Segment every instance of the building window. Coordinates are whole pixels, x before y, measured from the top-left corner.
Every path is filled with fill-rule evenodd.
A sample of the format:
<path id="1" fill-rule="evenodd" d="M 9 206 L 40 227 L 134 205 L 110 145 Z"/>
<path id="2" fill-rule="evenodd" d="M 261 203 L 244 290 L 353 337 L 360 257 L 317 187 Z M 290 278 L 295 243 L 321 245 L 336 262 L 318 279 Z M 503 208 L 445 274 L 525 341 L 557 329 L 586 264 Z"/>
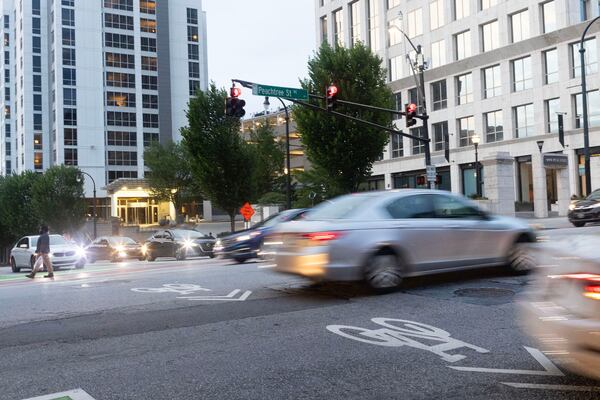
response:
<path id="1" fill-rule="evenodd" d="M 154 109 L 158 109 L 158 96 L 155 95 L 143 94 L 143 108 Z"/>
<path id="2" fill-rule="evenodd" d="M 531 62 L 531 56 L 526 57 L 511 61 L 512 70 L 513 78 L 513 91 L 516 92 L 533 88 L 533 82 Z"/>
<path id="3" fill-rule="evenodd" d="M 188 58 L 191 60 L 199 60 L 199 46 L 195 44 L 188 44 Z"/>
<path id="4" fill-rule="evenodd" d="M 155 0 L 140 0 L 140 12 L 142 13 L 151 14 L 155 14 L 156 12 L 156 4 Z"/>
<path id="5" fill-rule="evenodd" d="M 379 0 L 368 0 L 368 18 L 369 42 L 369 46 L 372 51 L 376 52 L 380 50 L 379 22 Z"/>
<path id="6" fill-rule="evenodd" d="M 534 115 L 533 104 L 525 104 L 527 105 L 518 106 L 513 108 L 514 112 L 513 116 L 515 121 L 516 138 L 521 138 L 526 137 L 533 136 L 534 132 Z"/>
<path id="7" fill-rule="evenodd" d="M 137 171 L 110 171 L 109 169 L 108 174 L 108 179 L 109 183 L 121 178 L 137 178 L 138 176 Z"/>
<path id="8" fill-rule="evenodd" d="M 437 29 L 444 25 L 445 22 L 444 17 L 444 0 L 435 0 L 430 3 L 430 29 L 433 30 Z"/>
<path id="9" fill-rule="evenodd" d="M 154 38 L 141 37 L 141 49 L 142 51 L 151 52 L 156 52 L 156 39 Z"/>
<path id="10" fill-rule="evenodd" d="M 143 89 L 152 90 L 157 90 L 158 88 L 158 78 L 159 77 L 155 76 L 142 75 L 142 87 Z"/>
<path id="11" fill-rule="evenodd" d="M 33 97 L 34 111 L 42 111 L 42 95 L 40 94 L 34 94 Z"/>
<path id="12" fill-rule="evenodd" d="M 62 49 L 63 61 L 63 65 L 68 66 L 75 66 L 76 64 L 76 56 L 75 49 L 73 48 L 64 48 Z"/>
<path id="13" fill-rule="evenodd" d="M 470 15 L 470 0 L 454 0 L 454 12 L 455 20 L 457 20 L 461 19 Z"/>
<path id="14" fill-rule="evenodd" d="M 328 30 L 327 23 L 328 25 L 328 20 L 327 16 L 322 16 L 320 19 L 320 27 L 321 39 L 321 43 L 324 43 L 328 41 Z"/>
<path id="15" fill-rule="evenodd" d="M 120 14 L 116 14 L 106 13 L 104 15 L 104 25 L 106 28 L 110 28 L 126 30 L 134 30 L 134 23 L 133 18 L 134 17 Z"/>
<path id="16" fill-rule="evenodd" d="M 402 56 L 396 56 L 398 57 L 393 57 L 389 59 L 389 81 L 392 82 L 402 78 L 402 64 L 404 57 Z"/>
<path id="17" fill-rule="evenodd" d="M 392 136 L 392 141 L 391 139 L 392 145 L 391 158 L 398 158 L 403 157 L 403 138 L 400 134 L 393 133 Z"/>
<path id="18" fill-rule="evenodd" d="M 35 154 L 34 152 L 34 169 L 37 170 L 42 170 L 43 168 L 43 154 L 41 153 L 36 152 Z"/>
<path id="19" fill-rule="evenodd" d="M 106 97 L 106 102 L 107 106 L 120 107 L 136 107 L 136 97 L 135 93 L 113 92 L 107 92 Z"/>
<path id="20" fill-rule="evenodd" d="M 43 115 L 39 114 L 35 113 L 37 114 L 33 114 L 33 129 L 37 131 L 41 131 L 43 129 L 42 116 Z"/>
<path id="21" fill-rule="evenodd" d="M 105 46 L 108 47 L 127 49 L 134 50 L 134 37 L 130 35 L 123 35 L 114 33 L 110 33 L 106 32 L 105 35 Z"/>
<path id="22" fill-rule="evenodd" d="M 191 96 L 195 96 L 197 91 L 200 90 L 200 82 L 197 80 L 189 80 L 189 95 Z"/>
<path id="23" fill-rule="evenodd" d="M 197 25 L 198 23 L 198 10 L 193 8 L 187 8 L 187 22 L 188 24 Z"/>
<path id="24" fill-rule="evenodd" d="M 32 34 L 41 34 L 41 19 L 36 17 L 33 17 L 32 20 Z"/>
<path id="25" fill-rule="evenodd" d="M 492 7 L 498 4 L 499 0 L 481 0 L 481 10 L 484 10 Z"/>
<path id="26" fill-rule="evenodd" d="M 137 146 L 137 132 L 112 131 L 107 131 L 107 141 L 108 145 L 113 146 L 122 146 L 133 147 Z"/>
<path id="27" fill-rule="evenodd" d="M 134 166 L 138 165 L 137 164 L 137 152 L 133 151 L 108 151 L 108 165 Z"/>
<path id="28" fill-rule="evenodd" d="M 425 150 L 425 144 L 423 141 L 415 139 L 411 139 L 412 141 L 412 155 L 424 154 Z M 424 131 L 421 126 L 416 128 L 411 128 L 409 131 L 411 135 L 421 138 L 424 138 Z"/>
<path id="29" fill-rule="evenodd" d="M 550 99 L 545 101 L 545 109 L 546 115 L 545 115 L 547 123 L 546 124 L 546 133 L 558 133 L 558 115 L 560 112 L 560 101 L 559 97 L 554 99 Z"/>
<path id="30" fill-rule="evenodd" d="M 470 57 L 472 55 L 471 48 L 471 36 L 470 31 L 465 31 L 455 35 L 454 37 L 456 53 L 455 53 L 457 61 Z"/>
<path id="31" fill-rule="evenodd" d="M 188 41 L 191 42 L 198 42 L 199 40 L 198 31 L 198 27 L 196 26 L 187 26 L 187 31 Z"/>
<path id="32" fill-rule="evenodd" d="M 501 85 L 501 73 L 500 66 L 496 65 L 483 69 L 484 92 L 484 96 L 486 99 L 501 95 L 502 94 Z"/>
<path id="33" fill-rule="evenodd" d="M 446 79 L 438 81 L 431 84 L 432 99 L 433 105 L 433 109 L 434 111 L 443 109 L 447 108 L 447 96 Z"/>
<path id="34" fill-rule="evenodd" d="M 41 37 L 37 36 L 33 36 L 32 39 L 32 52 L 38 54 L 42 53 L 41 52 Z"/>
<path id="35" fill-rule="evenodd" d="M 33 75 L 33 91 L 36 92 L 41 92 L 42 90 L 42 79 L 41 75 Z"/>
<path id="36" fill-rule="evenodd" d="M 521 41 L 530 38 L 530 33 L 529 14 L 528 10 L 523 10 L 523 11 L 510 15 L 511 27 L 512 41 L 513 43 Z"/>
<path id="37" fill-rule="evenodd" d="M 70 7 L 74 7 L 75 1 L 76 0 L 62 0 L 62 5 L 65 6 Z"/>
<path id="38" fill-rule="evenodd" d="M 335 45 L 344 46 L 344 33 L 343 29 L 344 25 L 343 16 L 343 9 L 338 10 L 333 12 L 334 42 Z"/>
<path id="39" fill-rule="evenodd" d="M 448 123 L 449 122 L 445 121 L 437 123 L 433 124 L 432 123 L 433 133 L 434 151 L 440 151 L 445 150 L 444 145 L 445 141 L 443 136 L 448 135 Z"/>
<path id="40" fill-rule="evenodd" d="M 112 126 L 117 126 L 136 127 L 136 114 L 127 112 L 116 112 L 108 111 L 107 114 L 107 125 Z"/>
<path id="41" fill-rule="evenodd" d="M 555 83 L 559 81 L 559 77 L 558 54 L 557 49 L 551 49 L 543 52 L 544 72 L 544 80 L 545 84 Z"/>
<path id="42" fill-rule="evenodd" d="M 78 152 L 76 148 L 68 148 L 64 149 L 64 165 L 67 165 L 74 166 L 78 165 Z"/>
<path id="43" fill-rule="evenodd" d="M 407 14 L 407 35 L 411 38 L 418 36 L 423 34 L 423 23 L 422 10 L 423 9 L 419 8 L 412 11 Z"/>
<path id="44" fill-rule="evenodd" d="M 200 78 L 200 70 L 199 63 L 195 62 L 188 62 L 189 76 L 191 78 Z"/>
<path id="45" fill-rule="evenodd" d="M 32 0 L 32 14 L 35 15 L 40 15 L 40 0 Z"/>
<path id="46" fill-rule="evenodd" d="M 586 75 L 593 74 L 598 72 L 598 57 L 595 37 L 584 41 L 585 57 L 585 63 Z M 581 76 L 581 70 L 580 55 L 579 51 L 580 47 L 580 43 L 578 42 L 570 45 L 572 72 L 571 76 L 574 78 Z"/>
<path id="47" fill-rule="evenodd" d="M 362 41 L 362 35 L 361 12 L 361 6 L 360 8 L 361 3 L 357 0 L 349 5 L 350 9 L 350 14 L 351 22 L 350 20 L 351 28 L 351 41 L 352 45 L 356 45 L 360 41 Z"/>
<path id="48" fill-rule="evenodd" d="M 76 69 L 68 68 L 63 68 L 63 85 L 71 86 L 75 86 L 76 84 Z"/>
<path id="49" fill-rule="evenodd" d="M 436 42 L 431 43 L 431 68 L 436 68 L 442 66 L 446 64 L 446 55 L 445 40 L 443 39 Z"/>
<path id="50" fill-rule="evenodd" d="M 156 20 L 140 18 L 140 30 L 143 32 L 152 33 L 156 33 L 157 31 L 157 24 Z"/>
<path id="51" fill-rule="evenodd" d="M 128 11 L 133 11 L 133 0 L 104 0 L 104 7 L 108 8 L 117 9 Z"/>
<path id="52" fill-rule="evenodd" d="M 484 120 L 486 136 L 486 142 L 489 143 L 495 142 L 503 140 L 503 119 L 502 121 L 503 114 L 501 110 L 490 112 L 484 114 Z"/>
<path id="53" fill-rule="evenodd" d="M 142 56 L 141 58 L 142 66 L 142 70 L 151 71 L 157 71 L 157 58 L 155 57 Z"/>
<path id="54" fill-rule="evenodd" d="M 107 86 L 120 87 L 135 88 L 135 74 L 131 74 L 112 72 L 107 72 L 106 75 Z"/>
<path id="55" fill-rule="evenodd" d="M 159 118 L 158 114 L 148 114 L 144 113 L 143 116 L 143 126 L 146 128 L 159 128 Z"/>
<path id="56" fill-rule="evenodd" d="M 551 32 L 557 29 L 557 23 L 555 1 L 553 0 L 542 4 L 541 7 L 542 11 L 543 25 L 543 33 Z"/>
<path id="57" fill-rule="evenodd" d="M 66 46 L 75 46 L 75 30 L 70 28 L 62 28 L 62 44 Z"/>
<path id="58" fill-rule="evenodd" d="M 456 84 L 457 101 L 457 105 L 469 103 L 473 101 L 473 91 L 472 72 L 467 74 L 457 76 L 455 80 Z"/>
<path id="59" fill-rule="evenodd" d="M 126 54 L 114 53 L 107 52 L 105 55 L 105 62 L 107 67 L 123 68 L 130 69 L 135 69 L 135 60 L 134 55 L 130 54 Z M 142 57 L 142 61 L 143 60 L 148 57 Z"/>
<path id="60" fill-rule="evenodd" d="M 462 147 L 468 146 L 473 144 L 472 142 L 472 138 L 475 132 L 474 116 L 471 116 L 458 119 L 459 142 L 459 146 Z"/>
<path id="61" fill-rule="evenodd" d="M 76 106 L 77 102 L 76 89 L 72 88 L 63 88 L 63 104 L 67 106 Z"/>
<path id="62" fill-rule="evenodd" d="M 588 116 L 589 126 L 600 126 L 600 91 L 597 90 L 593 91 L 588 91 Z M 581 93 L 575 95 L 575 114 L 575 128 L 582 128 L 583 124 L 582 115 L 583 111 L 582 101 L 582 97 Z"/>
<path id="63" fill-rule="evenodd" d="M 35 133 L 34 136 L 34 150 L 43 150 L 42 135 L 41 133 Z"/>
<path id="64" fill-rule="evenodd" d="M 76 146 L 77 144 L 77 129 L 75 128 L 64 128 L 64 145 L 69 146 Z"/>
<path id="65" fill-rule="evenodd" d="M 144 141 L 144 147 L 148 147 L 153 143 L 158 143 L 159 141 L 159 133 L 155 132 L 145 132 L 143 133 Z"/>
<path id="66" fill-rule="evenodd" d="M 62 8 L 62 25 L 65 26 L 75 26 L 74 11 L 74 9 L 72 9 Z"/>
<path id="67" fill-rule="evenodd" d="M 64 108 L 63 113 L 64 118 L 63 119 L 63 123 L 64 125 L 75 126 L 77 125 L 77 110 L 73 108 Z"/>
<path id="68" fill-rule="evenodd" d="M 490 51 L 500 47 L 499 39 L 500 41 L 499 32 L 499 24 L 497 20 L 482 25 L 483 47 L 484 52 Z"/>

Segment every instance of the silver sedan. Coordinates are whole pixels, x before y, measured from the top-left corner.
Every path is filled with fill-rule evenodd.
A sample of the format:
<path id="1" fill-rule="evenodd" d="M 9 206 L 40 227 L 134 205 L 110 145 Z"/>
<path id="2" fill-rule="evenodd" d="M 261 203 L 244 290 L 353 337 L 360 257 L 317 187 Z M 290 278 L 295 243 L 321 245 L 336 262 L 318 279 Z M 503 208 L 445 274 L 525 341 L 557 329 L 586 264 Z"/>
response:
<path id="1" fill-rule="evenodd" d="M 330 280 L 339 281 L 365 280 L 374 289 L 384 291 L 398 286 L 405 277 L 460 270 L 479 267 L 506 265 L 516 273 L 524 273 L 536 266 L 528 251 L 528 243 L 535 242 L 535 234 L 526 223 L 515 218 L 491 215 L 478 208 L 476 204 L 463 197 L 445 191 L 405 189 L 381 192 L 371 192 L 342 196 L 319 205 L 302 220 L 281 224 L 275 233 L 266 242 L 275 247 L 275 271 L 304 276 L 316 281 Z"/>

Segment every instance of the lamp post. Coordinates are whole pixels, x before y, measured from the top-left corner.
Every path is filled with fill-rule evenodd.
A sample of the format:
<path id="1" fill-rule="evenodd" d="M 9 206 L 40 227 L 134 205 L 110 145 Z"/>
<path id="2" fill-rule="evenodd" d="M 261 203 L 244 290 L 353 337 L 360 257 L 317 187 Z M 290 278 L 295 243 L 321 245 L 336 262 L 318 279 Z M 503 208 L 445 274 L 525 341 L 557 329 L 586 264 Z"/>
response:
<path id="1" fill-rule="evenodd" d="M 585 61 L 585 37 L 588 31 L 591 27 L 593 23 L 600 19 L 600 15 L 591 21 L 586 27 L 582 34 L 579 47 L 580 59 L 581 77 L 582 97 L 583 119 L 584 152 L 585 183 L 586 193 L 588 196 L 591 192 L 590 154 L 589 145 L 589 125 L 588 121 L 587 96 L 586 68 Z"/>
<path id="2" fill-rule="evenodd" d="M 290 119 L 289 118 L 288 108 L 281 98 L 277 97 L 281 103 L 283 107 L 285 112 L 286 134 L 286 172 L 285 170 L 286 178 L 286 209 L 291 209 L 291 178 L 290 147 L 289 124 Z M 268 97 L 265 97 L 265 100 L 263 104 L 265 108 L 265 114 L 270 104 Z"/>
<path id="3" fill-rule="evenodd" d="M 89 177 L 91 180 L 93 184 L 93 231 L 94 239 L 96 239 L 97 235 L 97 215 L 96 202 L 97 204 L 96 197 L 96 187 L 95 182 L 92 176 L 88 173 L 84 171 L 80 170 L 79 172 Z"/>
<path id="4" fill-rule="evenodd" d="M 540 153 L 542 153 L 543 145 L 544 145 L 544 141 L 543 140 L 539 140 L 536 142 L 539 149 Z"/>
<path id="5" fill-rule="evenodd" d="M 478 157 L 478 146 L 480 142 L 480 136 L 476 134 L 471 137 L 471 140 L 474 146 L 475 150 L 475 163 L 476 185 L 476 193 L 478 198 L 482 198 L 480 167 Z"/>

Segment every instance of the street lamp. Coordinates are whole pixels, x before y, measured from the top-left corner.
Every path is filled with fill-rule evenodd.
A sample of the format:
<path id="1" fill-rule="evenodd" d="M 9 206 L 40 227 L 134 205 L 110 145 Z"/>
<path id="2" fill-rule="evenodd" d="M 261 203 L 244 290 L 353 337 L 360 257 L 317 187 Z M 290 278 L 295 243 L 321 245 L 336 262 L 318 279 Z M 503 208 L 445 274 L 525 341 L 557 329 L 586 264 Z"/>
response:
<path id="1" fill-rule="evenodd" d="M 589 126 L 588 122 L 587 97 L 586 67 L 585 62 L 585 37 L 588 31 L 591 27 L 593 23 L 600 19 L 600 15 L 591 21 L 586 27 L 582 34 L 579 47 L 581 75 L 582 97 L 583 119 L 584 152 L 585 183 L 586 190 L 586 194 L 590 194 L 591 192 L 590 154 L 589 143 Z"/>
<path id="2" fill-rule="evenodd" d="M 476 177 L 476 193 L 478 198 L 482 197 L 481 187 L 481 183 L 480 168 L 478 157 L 478 146 L 481 140 L 479 135 L 476 134 L 471 137 L 471 140 L 474 146 L 475 150 L 475 165 L 476 173 L 475 171 Z"/>
<path id="3" fill-rule="evenodd" d="M 283 106 L 285 112 L 286 134 L 286 166 L 284 169 L 286 177 L 286 209 L 291 209 L 291 177 L 290 154 L 290 147 L 289 124 L 289 118 L 288 109 L 286 105 L 281 98 L 277 97 Z M 268 97 L 265 97 L 265 100 L 263 104 L 265 108 L 265 113 L 270 105 Z"/>
<path id="4" fill-rule="evenodd" d="M 96 239 L 97 235 L 97 217 L 96 202 L 97 204 L 96 197 L 96 187 L 95 182 L 92 176 L 88 173 L 84 171 L 80 170 L 79 171 L 80 173 L 85 175 L 89 177 L 91 180 L 93 184 L 93 231 L 94 239 Z"/>
<path id="5" fill-rule="evenodd" d="M 544 141 L 543 140 L 539 140 L 536 142 L 539 149 L 540 153 L 542 153 L 543 145 L 544 145 Z"/>

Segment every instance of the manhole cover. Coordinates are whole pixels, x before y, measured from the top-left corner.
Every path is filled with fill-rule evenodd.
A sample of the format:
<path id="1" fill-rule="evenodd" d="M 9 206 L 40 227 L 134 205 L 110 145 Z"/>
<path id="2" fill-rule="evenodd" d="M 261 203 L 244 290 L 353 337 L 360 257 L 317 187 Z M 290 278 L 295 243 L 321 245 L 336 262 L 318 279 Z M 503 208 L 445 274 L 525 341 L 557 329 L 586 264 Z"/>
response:
<path id="1" fill-rule="evenodd" d="M 465 289 L 461 289 L 454 291 L 455 295 L 463 297 L 482 298 L 494 298 L 514 296 L 515 292 L 509 289 L 495 288 L 467 288 Z"/>

